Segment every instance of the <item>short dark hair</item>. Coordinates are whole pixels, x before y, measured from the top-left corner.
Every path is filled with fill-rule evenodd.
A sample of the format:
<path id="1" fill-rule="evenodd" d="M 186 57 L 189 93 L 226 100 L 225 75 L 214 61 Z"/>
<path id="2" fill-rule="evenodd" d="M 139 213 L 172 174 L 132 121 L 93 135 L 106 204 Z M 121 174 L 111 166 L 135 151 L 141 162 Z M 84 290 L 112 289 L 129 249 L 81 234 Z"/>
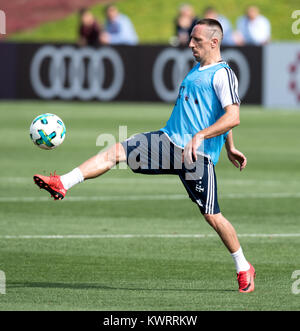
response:
<path id="1" fill-rule="evenodd" d="M 223 36 L 223 30 L 222 26 L 220 22 L 214 19 L 208 18 L 204 18 L 199 20 L 196 23 L 196 25 L 206 25 L 210 27 L 218 27 L 221 31 Z"/>
<path id="2" fill-rule="evenodd" d="M 85 13 L 89 11 L 90 10 L 86 7 L 81 7 L 83 8 L 80 8 L 78 12 L 80 14 L 78 15 L 82 17 Z"/>

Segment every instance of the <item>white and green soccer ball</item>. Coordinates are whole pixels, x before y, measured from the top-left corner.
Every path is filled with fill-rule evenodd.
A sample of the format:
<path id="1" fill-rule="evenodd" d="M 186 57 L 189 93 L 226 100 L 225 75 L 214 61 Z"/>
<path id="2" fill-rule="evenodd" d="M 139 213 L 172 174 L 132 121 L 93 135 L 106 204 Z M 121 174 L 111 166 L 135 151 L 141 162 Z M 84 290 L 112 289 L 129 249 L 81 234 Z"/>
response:
<path id="1" fill-rule="evenodd" d="M 62 144 L 65 138 L 66 133 L 66 129 L 64 124 L 62 120 L 58 116 L 54 114 L 47 113 L 37 116 L 32 122 L 30 128 L 30 136 L 34 144 L 43 149 L 49 150 L 57 147 Z"/>

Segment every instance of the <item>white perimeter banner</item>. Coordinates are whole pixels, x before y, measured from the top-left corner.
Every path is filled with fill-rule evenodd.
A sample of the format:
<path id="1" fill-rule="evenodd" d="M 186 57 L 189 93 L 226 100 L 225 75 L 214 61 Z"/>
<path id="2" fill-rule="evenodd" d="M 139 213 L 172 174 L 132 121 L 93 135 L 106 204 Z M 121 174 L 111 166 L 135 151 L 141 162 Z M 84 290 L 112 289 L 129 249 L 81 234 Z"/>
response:
<path id="1" fill-rule="evenodd" d="M 265 46 L 263 50 L 263 105 L 267 107 L 283 107 L 300 108 L 300 43 L 278 42 L 280 43 L 273 43 Z"/>

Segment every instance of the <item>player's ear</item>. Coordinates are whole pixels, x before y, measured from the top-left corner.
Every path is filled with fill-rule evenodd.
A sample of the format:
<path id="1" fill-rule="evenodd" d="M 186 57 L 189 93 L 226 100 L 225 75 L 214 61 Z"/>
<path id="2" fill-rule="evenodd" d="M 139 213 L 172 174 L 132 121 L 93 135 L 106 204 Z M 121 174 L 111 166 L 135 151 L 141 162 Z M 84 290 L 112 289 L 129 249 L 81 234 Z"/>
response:
<path id="1" fill-rule="evenodd" d="M 218 38 L 212 38 L 211 40 L 211 44 L 212 48 L 216 48 L 218 46 L 219 42 Z"/>

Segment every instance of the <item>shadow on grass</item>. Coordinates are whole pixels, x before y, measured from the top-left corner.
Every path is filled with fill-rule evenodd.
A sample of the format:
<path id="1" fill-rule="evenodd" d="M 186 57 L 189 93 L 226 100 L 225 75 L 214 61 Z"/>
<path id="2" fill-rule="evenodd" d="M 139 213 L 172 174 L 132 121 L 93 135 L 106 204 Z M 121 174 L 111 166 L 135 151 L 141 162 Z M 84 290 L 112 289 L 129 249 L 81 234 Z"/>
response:
<path id="1" fill-rule="evenodd" d="M 111 290 L 142 291 L 159 291 L 186 292 L 184 291 L 191 292 L 236 292 L 236 290 L 230 289 L 209 289 L 205 288 L 201 289 L 197 288 L 149 288 L 119 287 L 109 286 L 101 284 L 95 283 L 65 283 L 33 282 L 29 282 L 27 283 L 8 283 L 7 286 L 9 288 L 46 288 L 69 289 L 84 289 L 88 290 L 88 289 Z"/>

